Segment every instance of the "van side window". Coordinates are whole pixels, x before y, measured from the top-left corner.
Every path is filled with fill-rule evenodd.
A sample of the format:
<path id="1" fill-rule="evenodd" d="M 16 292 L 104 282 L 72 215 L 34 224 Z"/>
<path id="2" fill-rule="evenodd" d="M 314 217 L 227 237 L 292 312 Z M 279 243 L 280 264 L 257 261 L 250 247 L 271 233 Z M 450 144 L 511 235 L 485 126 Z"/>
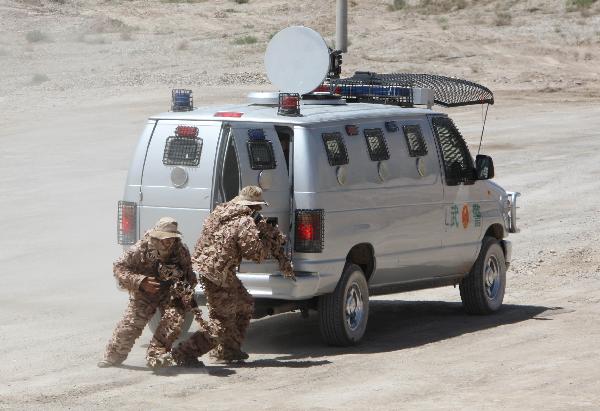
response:
<path id="1" fill-rule="evenodd" d="M 222 186 L 224 197 L 225 195 L 224 201 L 228 201 L 237 196 L 240 189 L 240 180 L 239 169 L 235 146 L 235 141 L 231 133 L 228 143 L 223 164 Z"/>
<path id="2" fill-rule="evenodd" d="M 377 161 L 388 160 L 390 157 L 387 145 L 382 129 L 378 128 L 373 129 L 364 129 L 364 134 L 366 141 L 370 157 L 372 161 Z"/>
<path id="3" fill-rule="evenodd" d="M 179 165 L 180 166 L 198 166 L 200 159 L 202 144 L 202 138 L 196 138 L 173 136 L 167 137 L 167 139 L 163 156 L 163 164 L 171 166 Z"/>
<path id="4" fill-rule="evenodd" d="M 336 166 L 348 164 L 349 162 L 347 150 L 340 132 L 336 132 L 332 133 L 323 133 L 322 136 L 323 141 L 327 155 L 328 161 L 331 166 Z"/>
<path id="5" fill-rule="evenodd" d="M 403 130 L 406 140 L 410 157 L 418 157 L 427 155 L 427 147 L 424 139 L 422 135 L 420 125 L 403 125 Z"/>
<path id="6" fill-rule="evenodd" d="M 276 162 L 271 141 L 267 140 L 248 140 L 247 145 L 252 170 L 276 169 Z"/>
<path id="7" fill-rule="evenodd" d="M 447 185 L 456 185 L 462 182 L 467 183 L 475 181 L 475 171 L 472 158 L 469 151 L 466 143 L 458 130 L 450 119 L 446 117 L 433 117 L 432 122 L 435 134 L 439 142 L 442 154 L 446 178 Z"/>

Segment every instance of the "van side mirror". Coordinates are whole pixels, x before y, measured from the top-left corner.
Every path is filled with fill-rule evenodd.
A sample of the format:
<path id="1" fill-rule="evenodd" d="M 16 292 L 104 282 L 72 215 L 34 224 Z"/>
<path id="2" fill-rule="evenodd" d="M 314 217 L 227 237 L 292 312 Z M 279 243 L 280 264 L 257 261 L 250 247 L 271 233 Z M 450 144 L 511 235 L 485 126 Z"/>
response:
<path id="1" fill-rule="evenodd" d="M 494 167 L 492 158 L 490 156 L 482 155 L 476 155 L 476 174 L 478 180 L 483 180 L 492 179 L 494 176 Z"/>

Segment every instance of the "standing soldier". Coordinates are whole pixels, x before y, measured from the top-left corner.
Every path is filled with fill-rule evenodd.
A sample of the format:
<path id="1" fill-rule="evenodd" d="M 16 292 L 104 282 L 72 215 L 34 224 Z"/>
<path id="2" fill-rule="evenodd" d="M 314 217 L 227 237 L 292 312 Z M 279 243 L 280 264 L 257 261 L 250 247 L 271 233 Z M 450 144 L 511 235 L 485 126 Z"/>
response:
<path id="1" fill-rule="evenodd" d="M 243 258 L 262 263 L 270 254 L 278 260 L 281 272 L 286 278 L 295 279 L 291 262 L 284 252 L 285 236 L 276 228 L 267 223 L 258 212 L 262 209 L 262 205 L 269 206 L 262 198 L 262 190 L 255 186 L 247 186 L 242 189 L 237 197 L 228 202 L 218 205 L 205 221 L 200 238 L 196 245 L 192 259 L 195 271 L 198 272 L 206 295 L 212 328 L 217 335 L 218 344 L 214 354 L 217 359 L 227 362 L 241 361 L 248 358 L 247 354 L 240 349 L 253 312 L 253 299 L 236 275 L 237 268 Z M 198 351 L 197 336 L 194 335 L 173 350 L 173 358 L 194 357 Z"/>
<path id="2" fill-rule="evenodd" d="M 195 274 L 192 270 L 189 250 L 181 241 L 181 236 L 175 220 L 169 217 L 162 217 L 154 228 L 150 230 L 114 264 L 114 274 L 120 287 L 128 290 L 130 294 L 129 304 L 122 319 L 118 324 L 108 345 L 103 360 L 98 363 L 98 367 L 108 367 L 120 364 L 125 360 L 134 343 L 158 308 L 162 315 L 156 331 L 149 345 L 146 356 L 148 366 L 154 368 L 171 365 L 170 356 L 166 355 L 179 335 L 187 311 L 194 311 L 197 321 L 200 317 L 198 308 L 193 306 L 193 290 L 197 282 Z M 196 340 L 203 340 L 205 352 L 212 348 L 211 336 L 204 332 L 200 332 Z M 200 362 L 196 359 L 181 365 L 199 366 Z"/>

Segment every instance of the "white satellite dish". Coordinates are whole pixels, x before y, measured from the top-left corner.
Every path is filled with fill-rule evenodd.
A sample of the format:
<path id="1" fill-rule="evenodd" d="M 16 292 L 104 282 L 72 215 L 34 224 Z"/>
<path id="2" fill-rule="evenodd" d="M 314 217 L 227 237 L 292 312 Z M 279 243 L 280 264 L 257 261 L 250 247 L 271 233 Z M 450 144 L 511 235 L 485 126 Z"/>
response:
<path id="1" fill-rule="evenodd" d="M 329 48 L 320 34 L 310 28 L 299 26 L 293 26 L 282 30 L 275 35 L 268 44 L 265 56 L 265 64 L 268 78 L 281 92 L 305 94 L 315 90 L 325 79 L 329 71 Z"/>

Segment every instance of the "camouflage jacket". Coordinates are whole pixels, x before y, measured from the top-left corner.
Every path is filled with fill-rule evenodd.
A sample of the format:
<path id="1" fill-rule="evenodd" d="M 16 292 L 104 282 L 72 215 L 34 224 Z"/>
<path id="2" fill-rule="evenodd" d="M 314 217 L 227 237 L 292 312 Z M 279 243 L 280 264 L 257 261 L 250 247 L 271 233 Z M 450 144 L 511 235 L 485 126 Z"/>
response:
<path id="1" fill-rule="evenodd" d="M 161 261 L 157 250 L 151 245 L 149 236 L 147 234 L 135 244 L 120 258 L 115 262 L 113 267 L 114 275 L 120 287 L 134 293 L 139 290 L 141 282 L 147 277 L 155 277 L 158 281 L 177 280 L 182 280 L 188 282 L 192 287 L 196 287 L 197 281 L 196 276 L 192 270 L 190 254 L 187 246 L 180 241 L 176 242 L 169 258 L 165 261 Z"/>
<path id="2" fill-rule="evenodd" d="M 262 233 L 252 217 L 253 210 L 248 207 L 229 202 L 218 205 L 208 217 L 204 223 L 201 235 L 196 245 L 192 259 L 194 270 L 216 285 L 227 287 L 231 282 L 236 273 L 236 268 L 240 265 L 242 258 L 262 263 L 272 252 L 275 241 L 280 249 L 286 238 L 277 230 L 280 236 L 276 241 Z"/>

